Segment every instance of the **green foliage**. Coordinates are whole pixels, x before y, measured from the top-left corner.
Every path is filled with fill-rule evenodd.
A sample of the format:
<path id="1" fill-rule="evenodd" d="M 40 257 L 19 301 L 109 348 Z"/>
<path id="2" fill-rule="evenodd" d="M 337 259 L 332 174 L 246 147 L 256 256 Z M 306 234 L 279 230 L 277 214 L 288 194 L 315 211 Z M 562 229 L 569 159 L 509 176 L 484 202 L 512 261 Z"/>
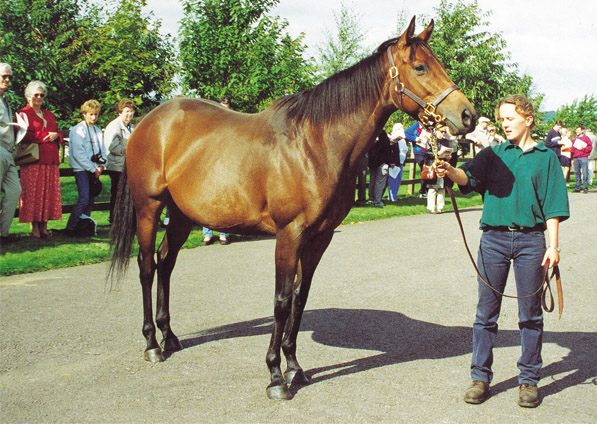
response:
<path id="1" fill-rule="evenodd" d="M 302 35 L 294 39 L 283 31 L 288 25 L 287 21 L 267 15 L 267 11 L 279 2 L 278 0 L 183 0 L 185 16 L 181 22 L 180 37 L 180 58 L 182 65 L 182 81 L 185 92 L 205 98 L 216 100 L 223 95 L 231 98 L 234 108 L 246 112 L 254 112 L 264 107 L 274 98 L 306 89 L 311 85 L 312 69 L 302 57 L 305 48 Z"/>
<path id="2" fill-rule="evenodd" d="M 556 120 L 562 120 L 565 127 L 574 129 L 579 126 L 590 128 L 593 132 L 597 132 L 597 97 L 593 94 L 591 95 L 586 95 L 580 100 L 574 100 L 571 105 L 566 105 L 557 110 L 555 119 L 551 120 L 549 128 L 551 128 Z"/>
<path id="3" fill-rule="evenodd" d="M 101 118 L 100 126 L 113 119 L 113 106 L 120 97 L 131 97 L 142 109 L 155 106 L 159 100 L 171 91 L 175 65 L 172 60 L 174 48 L 168 37 L 162 37 L 159 33 L 159 24 L 142 15 L 141 8 L 146 1 L 126 0 L 107 0 L 91 5 L 78 0 L 5 0 L 0 5 L 0 60 L 11 65 L 15 76 L 13 87 L 15 91 L 14 105 L 23 106 L 26 102 L 23 96 L 25 86 L 32 80 L 41 80 L 48 86 L 49 95 L 43 106 L 55 112 L 61 127 L 66 128 L 80 119 L 79 109 L 83 102 L 93 98 L 99 100 L 111 113 Z"/>
<path id="4" fill-rule="evenodd" d="M 326 78 L 353 65 L 368 55 L 362 44 L 366 35 L 362 30 L 359 20 L 360 16 L 355 15 L 345 4 L 341 4 L 340 15 L 334 13 L 336 28 L 336 35 L 334 36 L 327 28 L 324 32 L 326 39 L 321 46 L 318 47 L 319 53 L 319 71 L 322 79 Z"/>
<path id="5" fill-rule="evenodd" d="M 430 42 L 431 48 L 445 67 L 450 76 L 472 103 L 480 116 L 494 117 L 496 104 L 500 98 L 513 94 L 523 94 L 532 99 L 532 78 L 527 75 L 519 76 L 518 64 L 511 62 L 506 42 L 500 34 L 491 33 L 483 29 L 489 25 L 488 19 L 492 12 L 481 10 L 476 0 L 468 4 L 463 0 L 452 2 L 442 0 L 435 9 L 435 30 Z M 534 99 L 537 111 L 542 96 Z M 424 26 L 429 23 L 430 17 L 423 17 Z"/>

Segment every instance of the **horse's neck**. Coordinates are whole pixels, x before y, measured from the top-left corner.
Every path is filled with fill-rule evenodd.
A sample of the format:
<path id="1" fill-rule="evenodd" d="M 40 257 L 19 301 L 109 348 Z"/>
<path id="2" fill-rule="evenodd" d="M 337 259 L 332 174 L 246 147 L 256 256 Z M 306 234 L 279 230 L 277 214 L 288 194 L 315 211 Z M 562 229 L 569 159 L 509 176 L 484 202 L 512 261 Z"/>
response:
<path id="1" fill-rule="evenodd" d="M 355 113 L 345 119 L 342 120 L 342 124 L 329 128 L 329 133 L 326 142 L 333 145 L 333 153 L 329 154 L 341 156 L 335 159 L 343 161 L 352 170 L 356 168 L 360 160 L 369 150 L 374 143 L 375 139 L 382 129 L 391 113 L 388 109 L 379 102 L 372 108 L 364 108 L 359 113 Z"/>

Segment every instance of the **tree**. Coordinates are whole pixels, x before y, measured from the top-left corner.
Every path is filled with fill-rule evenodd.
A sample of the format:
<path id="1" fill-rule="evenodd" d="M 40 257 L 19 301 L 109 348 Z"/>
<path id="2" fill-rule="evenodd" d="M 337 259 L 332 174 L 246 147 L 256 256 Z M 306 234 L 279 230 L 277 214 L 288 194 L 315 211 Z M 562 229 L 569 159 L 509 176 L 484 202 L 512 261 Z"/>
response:
<path id="1" fill-rule="evenodd" d="M 80 118 L 79 109 L 83 102 L 92 98 L 99 100 L 111 112 L 114 104 L 120 97 L 131 97 L 142 108 L 150 108 L 171 91 L 175 65 L 172 59 L 174 49 L 167 37 L 163 40 L 159 32 L 159 22 L 153 22 L 149 16 L 142 15 L 141 8 L 146 1 L 124 0 L 119 1 L 107 0 L 100 4 L 88 5 L 77 0 L 6 0 L 0 4 L 0 60 L 12 65 L 15 78 L 13 87 L 16 93 L 15 104 L 24 105 L 23 91 L 30 80 L 42 80 L 48 88 L 49 96 L 44 105 L 55 112 L 62 128 L 66 128 Z M 113 113 L 102 116 L 101 125 L 113 118 Z"/>
<path id="2" fill-rule="evenodd" d="M 543 96 L 533 96 L 531 76 L 525 75 L 519 76 L 518 64 L 512 62 L 510 53 L 507 49 L 507 44 L 501 35 L 484 30 L 489 24 L 487 18 L 491 15 L 491 11 L 481 11 L 476 0 L 468 4 L 462 0 L 451 2 L 442 0 L 434 10 L 436 15 L 434 33 L 430 41 L 431 48 L 445 67 L 448 74 L 470 100 L 479 114 L 494 117 L 496 102 L 504 96 L 514 94 L 523 94 L 532 99 L 538 111 Z M 431 18 L 423 17 L 424 21 L 429 22 Z"/>
<path id="3" fill-rule="evenodd" d="M 577 99 L 573 101 L 571 105 L 566 105 L 557 110 L 554 119 L 550 121 L 548 128 L 552 127 L 555 120 L 561 120 L 564 124 L 565 127 L 574 129 L 579 126 L 589 128 L 595 132 L 597 129 L 597 98 L 593 95 L 586 95 L 580 100 Z"/>
<path id="4" fill-rule="evenodd" d="M 366 56 L 368 55 L 362 45 L 366 34 L 362 31 L 359 19 L 362 17 L 351 12 L 351 8 L 342 3 L 339 15 L 334 13 L 337 33 L 334 35 L 326 28 L 324 32 L 326 39 L 318 48 L 320 57 L 319 60 L 319 71 L 323 79 L 335 74 L 340 71 L 353 65 Z"/>
<path id="5" fill-rule="evenodd" d="M 288 25 L 287 21 L 267 15 L 268 10 L 277 4 L 280 0 L 183 0 L 185 16 L 181 23 L 179 45 L 183 88 L 186 93 L 214 100 L 222 96 L 230 97 L 235 109 L 251 113 L 262 108 L 274 98 L 311 87 L 312 67 L 301 57 L 305 49 L 302 35 L 294 39 L 283 31 Z"/>

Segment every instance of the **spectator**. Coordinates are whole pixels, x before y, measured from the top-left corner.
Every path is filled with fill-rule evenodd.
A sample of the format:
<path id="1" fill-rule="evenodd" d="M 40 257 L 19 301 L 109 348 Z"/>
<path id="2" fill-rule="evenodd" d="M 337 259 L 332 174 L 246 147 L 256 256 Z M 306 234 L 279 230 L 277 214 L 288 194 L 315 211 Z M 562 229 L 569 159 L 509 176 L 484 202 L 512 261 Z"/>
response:
<path id="1" fill-rule="evenodd" d="M 560 154 L 559 159 L 564 177 L 566 181 L 568 181 L 570 172 L 571 162 L 572 130 L 568 128 L 562 128 L 560 131 L 561 137 L 558 141 Z"/>
<path id="2" fill-rule="evenodd" d="M 379 134 L 376 142 L 369 152 L 369 191 L 370 201 L 373 206 L 384 207 L 382 199 L 385 189 L 387 183 L 389 164 L 392 160 L 389 137 L 383 129 Z"/>
<path id="3" fill-rule="evenodd" d="M 546 263 L 551 268 L 560 262 L 558 241 L 559 223 L 570 217 L 568 198 L 563 176 L 557 168 L 558 160 L 544 144 L 535 142 L 530 135 L 534 122 L 533 104 L 524 96 L 511 96 L 500 101 L 497 108 L 497 116 L 505 131 L 508 141 L 498 146 L 482 150 L 479 155 L 459 168 L 446 164 L 437 170 L 439 176 L 448 176 L 459 185 L 463 194 L 474 190 L 483 194 L 484 204 L 481 220 L 482 233 L 477 262 L 482 278 L 498 292 L 504 291 L 512 260 L 518 296 L 518 315 L 522 353 L 518 363 L 519 405 L 523 407 L 537 407 L 540 401 L 537 387 L 540 377 L 543 322 L 540 291 L 530 297 L 543 282 L 542 268 Z M 472 384 L 466 391 L 464 399 L 466 403 L 479 404 L 489 398 L 489 386 L 492 380 L 493 347 L 496 339 L 502 298 L 488 287 L 479 279 L 476 318 L 473 327 L 473 349 L 471 369 Z M 545 247 L 545 228 L 549 236 L 549 248 Z"/>
<path id="4" fill-rule="evenodd" d="M 494 125 L 490 125 L 486 128 L 488 129 L 489 139 L 489 146 L 494 146 L 502 143 L 506 140 L 496 132 L 496 128 Z"/>
<path id="5" fill-rule="evenodd" d="M 592 149 L 590 154 L 588 157 L 588 176 L 587 180 L 590 187 L 593 183 L 593 181 L 595 170 L 595 161 L 597 158 L 596 152 L 597 146 L 597 136 L 595 136 L 589 128 L 585 129 L 585 134 L 592 142 Z"/>
<path id="6" fill-rule="evenodd" d="M 204 237 L 202 243 L 204 245 L 208 245 L 213 243 L 213 231 L 207 227 L 203 227 L 203 233 Z M 228 238 L 228 234 L 226 233 L 220 232 L 219 237 L 219 241 L 221 245 L 228 245 L 230 242 Z M 225 108 L 229 110 L 231 106 L 230 103 L 230 99 L 227 97 L 223 97 L 218 102 Z"/>
<path id="7" fill-rule="evenodd" d="M 584 134 L 584 128 L 581 126 L 577 126 L 576 131 L 577 136 L 573 141 L 571 149 L 571 153 L 574 165 L 575 181 L 575 187 L 574 192 L 581 192 L 581 184 L 583 187 L 583 192 L 588 194 L 588 158 L 592 150 L 592 140 Z"/>
<path id="8" fill-rule="evenodd" d="M 69 142 L 70 147 L 69 164 L 73 169 L 78 191 L 78 198 L 66 226 L 65 233 L 70 236 L 77 236 L 79 221 L 83 218 L 90 219 L 94 198 L 93 193 L 89 190 L 94 178 L 98 179 L 104 170 L 106 163 L 106 153 L 103 141 L 102 132 L 95 124 L 99 116 L 101 108 L 99 103 L 95 100 L 88 100 L 81 107 L 84 120 L 70 129 Z"/>
<path id="9" fill-rule="evenodd" d="M 367 201 L 367 174 L 368 154 L 365 154 L 358 164 L 357 169 L 357 177 L 356 181 L 357 189 L 357 199 L 354 206 L 365 206 Z"/>
<path id="10" fill-rule="evenodd" d="M 434 214 L 436 213 L 436 206 L 438 215 L 442 213 L 445 205 L 445 184 L 448 178 L 444 177 L 436 177 L 436 179 L 431 181 L 428 186 L 427 207 L 429 213 Z M 435 134 L 439 159 L 449 161 L 452 159 L 453 145 L 446 137 L 447 131 L 447 127 L 440 127 L 435 130 Z M 432 147 L 431 146 L 431 142 L 429 141 L 426 147 L 425 161 L 428 166 L 432 165 L 435 159 Z"/>
<path id="11" fill-rule="evenodd" d="M 481 150 L 490 145 L 490 139 L 489 134 L 488 127 L 490 120 L 485 117 L 481 117 L 478 121 L 479 123 L 473 132 L 466 135 L 465 138 L 473 142 L 474 150 L 475 155 L 479 153 Z"/>
<path id="12" fill-rule="evenodd" d="M 561 120 L 557 120 L 551 130 L 547 134 L 544 142 L 546 146 L 554 152 L 560 161 L 561 153 L 561 148 L 562 144 L 561 139 L 561 131 L 563 127 L 563 124 Z M 567 166 L 563 163 L 560 163 L 562 167 Z M 568 168 L 570 165 L 568 162 Z"/>
<path id="13" fill-rule="evenodd" d="M 113 218 L 113 214 L 119 179 L 123 169 L 125 161 L 126 144 L 135 126 L 131 122 L 135 112 L 135 107 L 133 101 L 126 98 L 120 100 L 117 104 L 117 109 L 118 117 L 108 124 L 104 131 L 104 143 L 107 153 L 107 163 L 105 172 L 110 176 L 111 181 L 109 222 L 112 223 Z"/>
<path id="14" fill-rule="evenodd" d="M 406 158 L 408 155 L 408 146 L 406 142 L 404 129 L 402 124 L 398 123 L 393 126 L 393 128 L 390 136 L 391 154 L 392 159 L 389 165 L 388 176 L 388 198 L 390 201 L 394 201 L 398 200 L 398 193 L 401 184 L 404 166 Z"/>
<path id="15" fill-rule="evenodd" d="M 2 244 L 10 242 L 11 238 L 9 232 L 21 194 L 21 185 L 19 179 L 18 171 L 13 159 L 13 154 L 15 150 L 15 132 L 13 126 L 7 125 L 14 122 L 12 111 L 6 97 L 6 93 L 11 82 L 12 78 L 12 70 L 9 64 L 4 63 L 0 63 L 0 192 L 4 192 L 0 205 L 0 240 Z"/>
<path id="16" fill-rule="evenodd" d="M 415 162 L 419 165 L 420 171 L 422 171 L 425 158 L 425 148 L 430 135 L 430 133 L 421 126 L 419 122 L 417 122 L 405 130 L 405 135 L 406 141 L 413 144 L 413 151 Z M 421 184 L 419 192 L 419 198 L 427 198 L 427 180 L 421 179 Z"/>
<path id="17" fill-rule="evenodd" d="M 51 236 L 48 231 L 47 224 L 49 220 L 62 220 L 62 206 L 59 167 L 60 162 L 59 153 L 63 137 L 57 126 L 54 114 L 41 108 L 42 104 L 47 93 L 46 87 L 41 81 L 30 81 L 25 90 L 25 95 L 28 104 L 18 112 L 26 116 L 28 124 L 27 131 L 22 142 L 39 144 L 39 158 L 37 162 L 20 166 L 22 191 L 19 214 L 19 222 L 32 224 L 31 236 L 37 239 L 42 238 L 50 240 Z"/>

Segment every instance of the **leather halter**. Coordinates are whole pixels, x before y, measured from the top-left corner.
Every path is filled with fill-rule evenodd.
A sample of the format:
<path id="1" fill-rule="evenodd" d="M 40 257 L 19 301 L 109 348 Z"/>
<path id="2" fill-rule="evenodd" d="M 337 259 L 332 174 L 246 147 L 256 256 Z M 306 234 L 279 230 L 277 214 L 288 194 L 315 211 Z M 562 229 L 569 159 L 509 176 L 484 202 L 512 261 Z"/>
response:
<path id="1" fill-rule="evenodd" d="M 396 66 L 391 51 L 391 45 L 386 49 L 388 59 L 391 66 L 389 70 L 389 74 L 395 85 L 394 89 L 398 94 L 400 98 L 400 102 L 402 105 L 402 96 L 406 95 L 422 107 L 425 115 L 420 120 L 425 127 L 433 127 L 444 124 L 445 118 L 440 114 L 436 113 L 437 106 L 450 94 L 454 91 L 459 89 L 458 85 L 453 85 L 445 90 L 434 100 L 430 103 L 423 100 L 413 92 L 404 86 L 404 84 L 400 81 L 398 68 Z M 402 109 L 394 100 L 392 96 L 390 96 L 396 107 Z"/>

